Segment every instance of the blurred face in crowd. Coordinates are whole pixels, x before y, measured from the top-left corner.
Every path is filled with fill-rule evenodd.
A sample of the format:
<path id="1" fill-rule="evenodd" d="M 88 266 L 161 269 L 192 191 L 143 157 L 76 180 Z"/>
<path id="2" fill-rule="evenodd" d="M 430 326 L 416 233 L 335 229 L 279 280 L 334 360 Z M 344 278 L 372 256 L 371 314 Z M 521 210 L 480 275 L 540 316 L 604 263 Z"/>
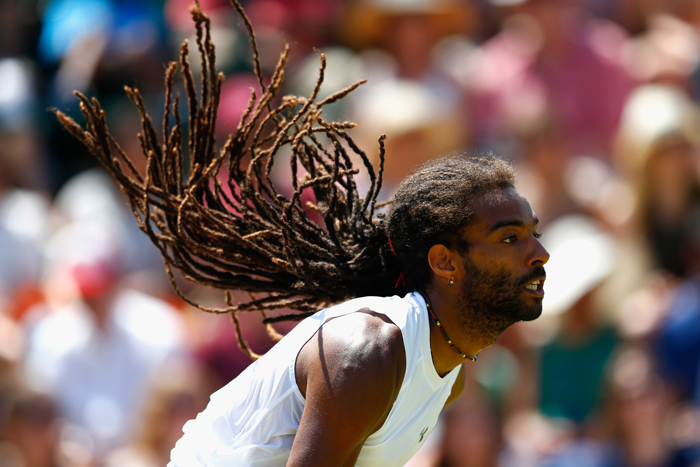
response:
<path id="1" fill-rule="evenodd" d="M 676 199 L 680 203 L 687 201 L 698 184 L 698 174 L 697 159 L 694 147 L 687 142 L 678 140 L 663 145 L 654 151 L 647 161 L 645 175 L 646 179 L 647 193 L 650 203 L 658 200 L 663 203 L 662 199 Z"/>

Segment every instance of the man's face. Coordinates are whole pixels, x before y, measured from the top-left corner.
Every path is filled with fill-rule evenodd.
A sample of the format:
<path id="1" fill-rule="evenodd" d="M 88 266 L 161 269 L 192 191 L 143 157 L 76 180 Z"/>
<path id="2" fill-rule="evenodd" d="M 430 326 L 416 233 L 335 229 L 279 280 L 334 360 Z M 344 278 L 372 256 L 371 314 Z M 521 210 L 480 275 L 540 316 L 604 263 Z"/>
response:
<path id="1" fill-rule="evenodd" d="M 463 258 L 465 269 L 465 279 L 462 283 L 462 307 L 470 311 L 470 320 L 476 319 L 491 326 L 504 329 L 515 322 L 533 320 L 541 314 L 544 294 L 543 286 L 545 275 L 544 264 L 549 260 L 549 255 L 539 242 L 538 221 L 526 199 L 512 188 L 491 191 L 473 201 L 471 206 L 475 215 L 475 221 L 464 230 L 470 246 Z"/>

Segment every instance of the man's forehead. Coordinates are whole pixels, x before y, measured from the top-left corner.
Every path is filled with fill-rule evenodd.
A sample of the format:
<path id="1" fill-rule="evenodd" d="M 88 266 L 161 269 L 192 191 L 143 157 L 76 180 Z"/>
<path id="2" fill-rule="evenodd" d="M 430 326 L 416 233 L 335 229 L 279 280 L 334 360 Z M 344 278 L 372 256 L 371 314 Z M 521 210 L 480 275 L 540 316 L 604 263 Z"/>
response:
<path id="1" fill-rule="evenodd" d="M 519 222 L 525 224 L 537 223 L 538 220 L 526 198 L 524 197 L 513 188 L 492 190 L 474 199 L 470 204 L 470 206 L 475 216 L 473 220 L 472 225 L 478 224 L 482 227 L 493 228 L 503 223 L 514 222 Z"/>

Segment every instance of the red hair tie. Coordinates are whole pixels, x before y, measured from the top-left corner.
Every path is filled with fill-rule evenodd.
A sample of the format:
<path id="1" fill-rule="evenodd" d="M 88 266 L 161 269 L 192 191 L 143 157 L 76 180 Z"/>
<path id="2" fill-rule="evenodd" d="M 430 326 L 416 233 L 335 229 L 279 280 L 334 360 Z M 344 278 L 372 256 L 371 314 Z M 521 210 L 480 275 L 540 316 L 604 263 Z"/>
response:
<path id="1" fill-rule="evenodd" d="M 399 284 L 405 286 L 406 284 L 403 272 L 402 270 L 395 284 L 395 288 L 398 288 Z M 397 256 L 390 238 L 388 237 L 387 236 L 388 243 L 391 250 L 394 256 Z"/>
<path id="2" fill-rule="evenodd" d="M 394 256 L 397 256 L 390 238 L 388 237 L 387 236 L 388 243 L 392 252 Z"/>

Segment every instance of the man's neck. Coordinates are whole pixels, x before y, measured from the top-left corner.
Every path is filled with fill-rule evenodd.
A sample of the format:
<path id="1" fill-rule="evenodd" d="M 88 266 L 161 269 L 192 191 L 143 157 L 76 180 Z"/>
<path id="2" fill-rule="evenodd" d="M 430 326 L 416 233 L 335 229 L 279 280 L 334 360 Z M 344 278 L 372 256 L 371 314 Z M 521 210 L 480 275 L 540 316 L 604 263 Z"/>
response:
<path id="1" fill-rule="evenodd" d="M 438 327 L 433 317 L 429 315 L 430 327 L 430 343 L 433 362 L 436 370 L 439 375 L 443 376 L 467 360 L 460 355 L 460 351 L 470 357 L 474 357 L 483 349 L 493 344 L 500 331 L 472 328 L 467 332 L 464 325 L 464 317 L 460 316 L 464 311 L 457 300 L 455 294 L 447 293 L 432 289 L 422 294 L 441 324 L 443 329 L 454 345 L 450 346 L 442 332 Z"/>

